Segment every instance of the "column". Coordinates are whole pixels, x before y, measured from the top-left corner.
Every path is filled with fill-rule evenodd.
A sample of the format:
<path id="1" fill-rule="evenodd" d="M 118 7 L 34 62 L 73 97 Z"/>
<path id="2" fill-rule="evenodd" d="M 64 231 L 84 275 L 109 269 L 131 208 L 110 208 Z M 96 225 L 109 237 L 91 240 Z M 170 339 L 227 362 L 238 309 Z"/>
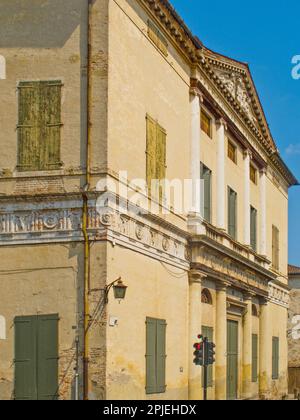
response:
<path id="1" fill-rule="evenodd" d="M 250 232 L 250 165 L 251 153 L 247 150 L 244 154 L 244 244 L 248 246 L 250 246 L 251 239 Z"/>
<path id="2" fill-rule="evenodd" d="M 270 320 L 270 308 L 268 304 L 267 300 L 263 300 L 260 306 L 260 322 L 259 353 L 259 392 L 261 398 L 268 398 L 270 392 L 270 388 L 272 375 L 272 336 Z"/>
<path id="3" fill-rule="evenodd" d="M 189 207 L 189 216 L 188 225 L 191 234 L 201 234 L 203 229 L 202 225 L 201 208 L 201 191 L 200 168 L 200 155 L 201 133 L 201 107 L 202 97 L 200 92 L 194 87 L 190 92 L 191 118 L 191 130 L 190 153 L 190 179 L 191 181 L 189 185 L 190 190 Z"/>
<path id="4" fill-rule="evenodd" d="M 260 254 L 266 256 L 267 254 L 267 230 L 266 209 L 267 202 L 266 195 L 266 188 L 267 174 L 267 170 L 264 168 L 260 173 Z"/>
<path id="5" fill-rule="evenodd" d="M 216 400 L 226 400 L 227 396 L 226 391 L 226 385 L 227 379 L 226 375 L 227 369 L 227 284 L 222 282 L 217 284 L 216 303 L 216 363 L 215 384 Z"/>
<path id="6" fill-rule="evenodd" d="M 250 293 L 244 293 L 244 303 L 247 305 L 243 319 L 243 377 L 242 381 L 243 385 L 242 390 L 243 394 L 243 398 L 247 399 L 252 397 L 252 299 L 253 295 Z"/>
<path id="7" fill-rule="evenodd" d="M 220 119 L 217 124 L 217 227 L 226 231 L 225 214 L 225 154 L 225 134 L 226 124 L 224 120 Z"/>
<path id="8" fill-rule="evenodd" d="M 193 363 L 194 357 L 194 350 L 193 346 L 196 341 L 197 343 L 197 337 L 201 332 L 202 328 L 201 305 L 202 279 L 206 276 L 196 270 L 191 270 L 189 274 L 189 354 L 189 377 L 188 382 L 189 400 L 197 400 L 201 399 L 202 395 L 201 382 L 201 375 L 202 371 L 201 367 L 197 366 Z"/>

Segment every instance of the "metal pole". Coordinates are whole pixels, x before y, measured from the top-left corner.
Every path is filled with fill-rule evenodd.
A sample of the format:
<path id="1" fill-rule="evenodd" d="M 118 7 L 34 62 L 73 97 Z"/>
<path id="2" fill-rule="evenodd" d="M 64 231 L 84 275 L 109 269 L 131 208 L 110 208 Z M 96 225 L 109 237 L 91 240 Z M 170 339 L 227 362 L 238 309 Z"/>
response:
<path id="1" fill-rule="evenodd" d="M 76 339 L 76 359 L 75 376 L 75 400 L 78 401 L 79 401 L 79 338 L 77 334 Z"/>
<path id="2" fill-rule="evenodd" d="M 203 400 L 206 401 L 207 401 L 207 397 L 208 379 L 208 375 L 207 356 L 206 354 L 207 350 L 207 338 L 205 337 L 203 341 L 204 347 L 203 346 L 204 358 L 204 364 L 203 366 L 204 372 L 203 395 Z"/>

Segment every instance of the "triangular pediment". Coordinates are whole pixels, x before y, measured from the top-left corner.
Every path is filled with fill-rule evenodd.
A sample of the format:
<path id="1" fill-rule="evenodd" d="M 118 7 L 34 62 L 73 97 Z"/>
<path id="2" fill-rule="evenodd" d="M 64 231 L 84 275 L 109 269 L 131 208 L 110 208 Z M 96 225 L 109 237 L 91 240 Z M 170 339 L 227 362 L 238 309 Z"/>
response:
<path id="1" fill-rule="evenodd" d="M 240 62 L 216 53 L 206 48 L 205 47 L 204 54 L 205 58 L 208 60 L 210 68 L 214 74 L 214 78 L 217 84 L 221 84 L 223 88 L 225 88 L 227 93 L 226 98 L 229 98 L 231 103 L 235 105 L 235 109 L 239 109 L 240 112 L 243 113 L 248 123 L 253 125 L 254 127 L 269 144 L 270 148 L 274 150 L 278 150 L 276 146 L 271 133 L 255 86 L 252 78 L 248 64 Z"/>

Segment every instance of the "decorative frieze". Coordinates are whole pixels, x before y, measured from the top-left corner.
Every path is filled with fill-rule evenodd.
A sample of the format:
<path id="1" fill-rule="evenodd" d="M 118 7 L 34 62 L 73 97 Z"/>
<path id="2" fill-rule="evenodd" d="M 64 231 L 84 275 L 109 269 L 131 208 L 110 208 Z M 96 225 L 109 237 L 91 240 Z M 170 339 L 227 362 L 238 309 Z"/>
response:
<path id="1" fill-rule="evenodd" d="M 288 290 L 273 283 L 269 283 L 269 298 L 272 303 L 288 308 L 289 306 L 290 298 L 290 294 Z"/>

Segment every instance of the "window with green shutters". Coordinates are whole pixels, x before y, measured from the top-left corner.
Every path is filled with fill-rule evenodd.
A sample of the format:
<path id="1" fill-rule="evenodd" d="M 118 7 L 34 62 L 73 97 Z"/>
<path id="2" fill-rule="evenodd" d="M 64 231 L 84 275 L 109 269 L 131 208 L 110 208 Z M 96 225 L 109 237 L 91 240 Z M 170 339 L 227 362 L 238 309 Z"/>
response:
<path id="1" fill-rule="evenodd" d="M 148 190 L 149 195 L 156 199 L 161 203 L 164 195 L 163 186 L 160 182 L 153 192 L 153 181 L 155 180 L 158 182 L 165 180 L 166 176 L 166 131 L 153 119 L 148 115 L 146 116 L 147 126 L 147 148 L 146 152 L 147 158 L 146 170 L 147 174 L 146 174 Z"/>
<path id="2" fill-rule="evenodd" d="M 212 171 L 203 164 L 201 162 L 200 169 L 200 177 L 203 182 L 203 186 L 204 192 L 203 190 L 204 211 L 204 218 L 207 222 L 211 223 L 211 192 L 212 184 L 211 186 L 212 176 Z"/>
<path id="3" fill-rule="evenodd" d="M 202 326 L 202 333 L 203 337 L 207 337 L 210 342 L 212 342 L 214 341 L 213 334 L 214 336 L 214 331 L 212 327 Z M 213 367 L 214 366 L 210 365 L 207 372 L 208 374 L 208 387 L 213 387 Z M 204 383 L 204 372 L 202 372 L 202 387 Z"/>
<path id="4" fill-rule="evenodd" d="M 61 164 L 60 159 L 61 114 L 61 93 L 62 83 L 59 81 L 40 81 L 36 82 L 20 82 L 18 86 L 18 124 L 17 128 L 18 134 L 18 170 L 23 171 L 52 170 L 60 168 Z"/>
<path id="5" fill-rule="evenodd" d="M 257 210 L 253 207 L 251 205 L 250 212 L 250 236 L 251 246 L 254 251 L 257 251 Z"/>
<path id="6" fill-rule="evenodd" d="M 54 400 L 58 399 L 58 315 L 41 315 L 39 316 L 34 316 L 16 317 L 14 322 L 15 330 L 15 377 L 14 396 L 16 400 Z"/>
<path id="7" fill-rule="evenodd" d="M 258 336 L 257 334 L 253 334 L 252 337 L 252 382 L 255 383 L 258 381 Z"/>
<path id="8" fill-rule="evenodd" d="M 279 379 L 279 338 L 277 337 L 273 337 L 272 340 L 272 379 L 276 380 Z"/>
<path id="9" fill-rule="evenodd" d="M 234 239 L 238 238 L 237 237 L 237 193 L 229 187 L 228 188 L 228 232 L 230 236 Z"/>
<path id="10" fill-rule="evenodd" d="M 152 318 L 147 318 L 146 321 L 146 394 L 164 393 L 166 390 L 166 380 L 165 376 L 166 368 L 166 321 Z"/>

